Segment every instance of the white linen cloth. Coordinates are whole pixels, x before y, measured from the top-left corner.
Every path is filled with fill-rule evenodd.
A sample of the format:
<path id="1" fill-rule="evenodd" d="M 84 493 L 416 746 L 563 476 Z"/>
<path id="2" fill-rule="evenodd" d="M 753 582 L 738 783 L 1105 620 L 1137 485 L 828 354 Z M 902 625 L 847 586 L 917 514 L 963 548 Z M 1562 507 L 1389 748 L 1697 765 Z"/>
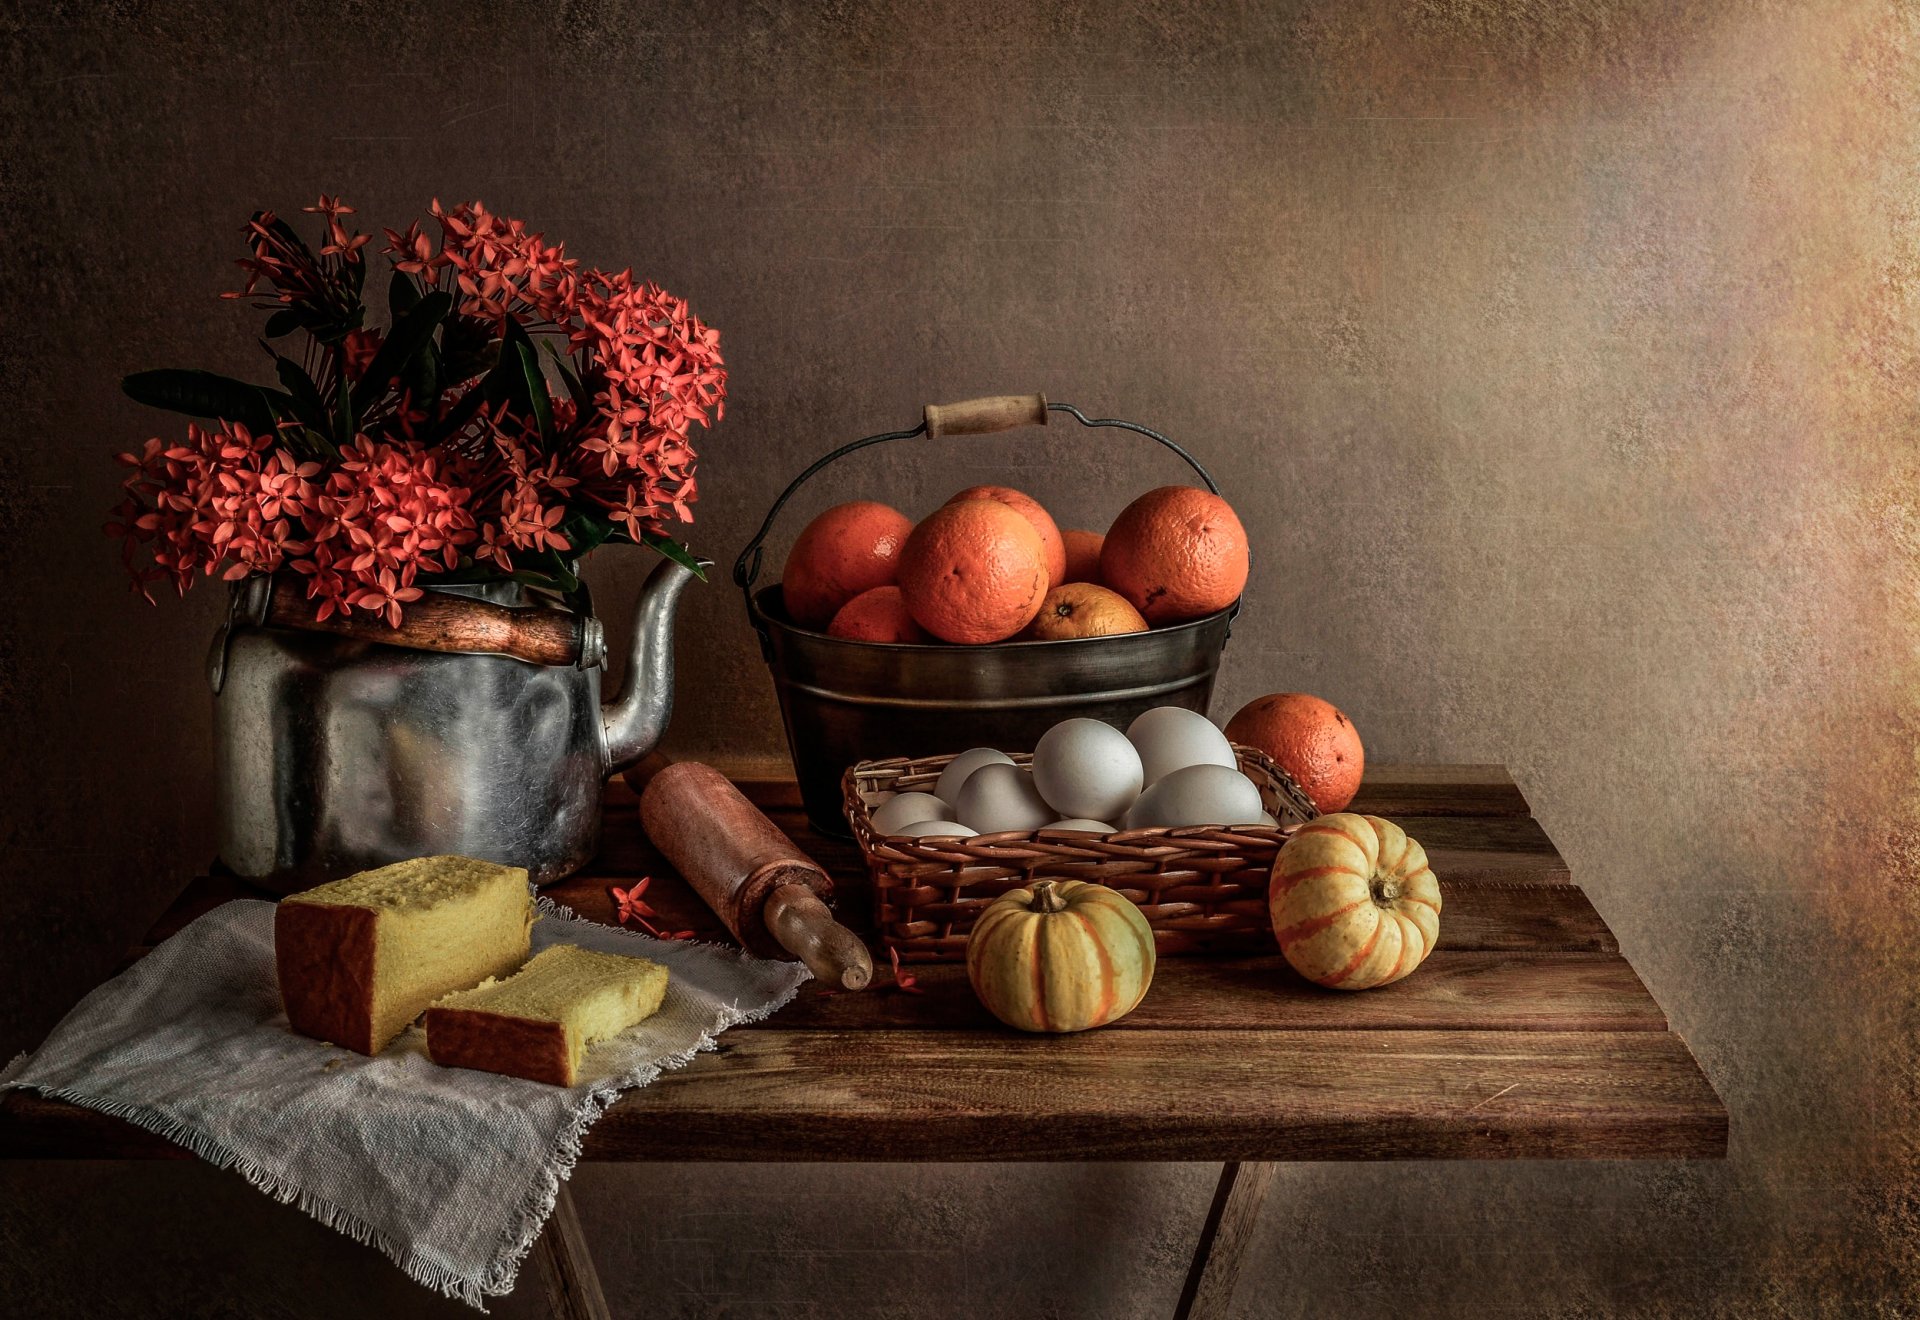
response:
<path id="1" fill-rule="evenodd" d="M 0 1075 L 0 1088 L 26 1088 L 121 1117 L 160 1134 L 357 1240 L 378 1247 L 415 1280 L 481 1309 L 483 1296 L 510 1293 L 520 1265 L 555 1206 L 560 1179 L 569 1176 L 588 1129 L 620 1093 L 686 1064 L 728 1027 L 765 1017 L 789 1001 L 810 973 L 800 964 L 757 960 L 728 947 L 657 939 L 581 919 L 544 898 L 531 936 L 534 950 L 561 943 L 654 959 L 670 969 L 666 1000 L 654 1017 L 588 1051 L 579 1085 L 565 1088 L 431 1063 L 417 1023 L 374 1059 L 296 1034 L 282 1010 L 275 974 L 272 902 L 240 899 L 208 912 L 80 1002 L 33 1054 L 20 1056 Z"/>

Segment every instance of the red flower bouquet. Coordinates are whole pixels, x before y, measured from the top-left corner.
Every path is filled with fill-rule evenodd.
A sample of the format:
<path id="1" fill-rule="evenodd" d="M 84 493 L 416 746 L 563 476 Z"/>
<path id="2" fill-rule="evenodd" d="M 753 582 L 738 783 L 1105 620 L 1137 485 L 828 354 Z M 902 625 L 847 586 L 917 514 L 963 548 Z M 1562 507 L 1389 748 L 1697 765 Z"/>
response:
<path id="1" fill-rule="evenodd" d="M 520 221 L 492 215 L 480 202 L 429 209 L 434 229 L 387 230 L 389 326 L 370 329 L 363 297 L 368 236 L 350 231 L 352 209 L 325 195 L 305 211 L 321 216 L 326 234 L 317 254 L 287 223 L 264 211 L 248 221 L 245 290 L 227 295 L 270 310 L 261 344 L 274 360 L 277 388 L 187 369 L 140 372 L 123 382 L 131 398 L 192 416 L 183 440 L 148 439 L 143 451 L 119 456 L 133 470 L 107 532 L 118 537 L 138 591 L 169 581 L 183 594 L 198 573 L 233 579 L 285 569 L 301 574 L 318 618 L 358 610 L 381 615 L 394 627 L 423 586 L 507 577 L 572 595 L 577 558 L 608 539 L 646 543 L 699 571 L 697 561 L 665 530 L 670 522 L 689 522 L 696 489 L 691 431 L 723 416 L 726 376 L 716 332 L 691 315 L 685 301 L 623 273 L 585 269 Z M 298 332 L 301 348 L 281 349 Z"/>

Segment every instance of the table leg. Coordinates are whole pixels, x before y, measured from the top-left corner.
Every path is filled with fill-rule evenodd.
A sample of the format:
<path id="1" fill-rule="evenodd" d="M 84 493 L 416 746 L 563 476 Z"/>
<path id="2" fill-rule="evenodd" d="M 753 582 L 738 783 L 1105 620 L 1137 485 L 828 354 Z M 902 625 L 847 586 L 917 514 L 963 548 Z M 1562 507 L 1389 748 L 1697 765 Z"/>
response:
<path id="1" fill-rule="evenodd" d="M 554 1320 L 612 1320 L 567 1183 L 561 1182 L 554 1211 L 533 1250 Z"/>
<path id="2" fill-rule="evenodd" d="M 1175 1313 L 1175 1320 L 1226 1320 L 1245 1247 L 1277 1167 L 1272 1162 L 1225 1162 Z"/>

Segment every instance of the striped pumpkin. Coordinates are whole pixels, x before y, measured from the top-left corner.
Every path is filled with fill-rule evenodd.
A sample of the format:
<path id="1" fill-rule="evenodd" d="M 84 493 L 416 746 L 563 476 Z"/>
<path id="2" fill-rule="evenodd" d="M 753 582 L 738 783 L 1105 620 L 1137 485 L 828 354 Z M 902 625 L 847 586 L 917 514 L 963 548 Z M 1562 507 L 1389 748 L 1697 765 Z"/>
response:
<path id="1" fill-rule="evenodd" d="M 1413 972 L 1437 942 L 1442 897 L 1422 846 L 1391 821 L 1368 815 L 1341 813 L 1322 816 L 1300 828 L 1276 855 L 1268 896 L 1273 926 L 1282 953 L 1300 974 L 1324 987 L 1362 989 L 1388 984 Z"/>
<path id="2" fill-rule="evenodd" d="M 1091 882 L 1042 880 L 1027 888 L 1011 890 L 991 903 L 976 922 L 967 944 L 969 978 L 983 1005 L 1004 1023 L 1026 1031 L 1064 1033 L 1096 1028 L 1121 1018 L 1139 1003 L 1151 981 L 1156 959 L 1154 937 L 1145 917 L 1134 904 L 1112 889 Z"/>

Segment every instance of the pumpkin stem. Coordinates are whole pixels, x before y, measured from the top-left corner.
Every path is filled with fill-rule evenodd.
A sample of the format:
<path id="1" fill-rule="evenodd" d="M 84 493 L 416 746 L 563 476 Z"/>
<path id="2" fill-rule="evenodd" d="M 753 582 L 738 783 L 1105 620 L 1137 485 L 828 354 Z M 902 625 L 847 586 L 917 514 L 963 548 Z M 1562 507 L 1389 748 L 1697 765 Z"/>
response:
<path id="1" fill-rule="evenodd" d="M 1383 908 L 1389 907 L 1398 900 L 1401 894 L 1401 886 L 1398 878 L 1376 873 L 1370 884 L 1372 900 L 1379 906 Z"/>
<path id="2" fill-rule="evenodd" d="M 1050 913 L 1066 910 L 1067 905 L 1053 880 L 1040 880 L 1032 886 L 1032 909 L 1037 912 Z"/>

